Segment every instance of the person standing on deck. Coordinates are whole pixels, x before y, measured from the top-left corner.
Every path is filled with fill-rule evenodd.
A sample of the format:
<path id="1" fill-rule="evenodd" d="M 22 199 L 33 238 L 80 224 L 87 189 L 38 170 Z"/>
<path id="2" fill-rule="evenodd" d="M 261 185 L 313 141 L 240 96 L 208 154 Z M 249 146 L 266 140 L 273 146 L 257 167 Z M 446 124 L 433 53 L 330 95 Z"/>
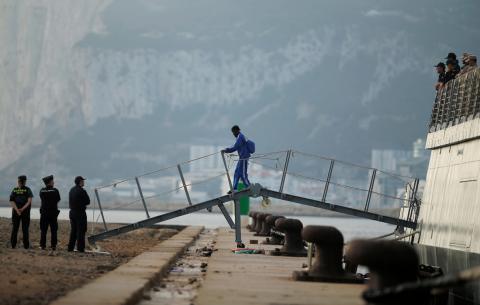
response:
<path id="1" fill-rule="evenodd" d="M 451 80 L 455 79 L 455 78 L 457 74 L 455 68 L 455 62 L 452 60 L 447 60 L 446 67 L 447 65 L 447 71 L 445 74 L 445 84 L 449 82 Z"/>
<path id="2" fill-rule="evenodd" d="M 57 243 L 57 239 L 58 223 L 57 218 L 59 214 L 58 206 L 58 202 L 61 200 L 59 192 L 54 186 L 54 179 L 53 175 L 51 175 L 43 178 L 42 179 L 45 185 L 45 187 L 41 189 L 39 195 L 41 199 L 40 218 L 40 229 L 41 231 L 40 246 L 42 250 L 46 250 L 46 246 L 47 232 L 50 226 L 51 238 L 51 246 L 52 254 L 56 249 Z"/>
<path id="3" fill-rule="evenodd" d="M 69 215 L 71 227 L 69 244 L 68 245 L 68 250 L 69 252 L 73 251 L 76 244 L 78 252 L 85 252 L 85 234 L 87 230 L 87 223 L 86 206 L 90 204 L 90 199 L 87 193 L 84 189 L 84 177 L 78 176 L 74 179 L 75 185 L 69 192 L 69 204 L 70 210 Z"/>
<path id="4" fill-rule="evenodd" d="M 236 151 L 238 152 L 239 158 L 234 174 L 233 189 L 237 190 L 240 179 L 242 180 L 246 188 L 250 187 L 250 182 L 248 178 L 248 160 L 254 151 L 254 143 L 246 139 L 244 135 L 240 131 L 240 127 L 236 125 L 231 128 L 233 135 L 236 139 L 235 143 L 232 147 L 222 150 L 222 153 L 232 153 Z"/>
<path id="5" fill-rule="evenodd" d="M 451 52 L 452 53 L 448 53 L 447 57 L 444 59 L 447 59 L 447 62 L 450 61 L 452 62 L 453 66 L 452 70 L 454 75 L 456 75 L 460 72 L 461 68 L 460 69 L 459 63 L 457 59 L 457 57 L 455 53 Z"/>
<path id="6" fill-rule="evenodd" d="M 30 213 L 31 206 L 33 194 L 30 188 L 26 186 L 27 177 L 24 174 L 18 177 L 17 187 L 12 190 L 10 197 L 10 201 L 12 208 L 12 221 L 11 244 L 12 248 L 16 248 L 17 242 L 17 238 L 20 222 L 22 223 L 23 245 L 26 250 L 30 247 L 29 240 L 29 235 Z"/>
<path id="7" fill-rule="evenodd" d="M 435 88 L 437 91 L 441 89 L 444 85 L 446 83 L 446 79 L 445 64 L 441 62 L 435 66 L 438 74 L 438 79 L 436 85 L 435 83 Z"/>

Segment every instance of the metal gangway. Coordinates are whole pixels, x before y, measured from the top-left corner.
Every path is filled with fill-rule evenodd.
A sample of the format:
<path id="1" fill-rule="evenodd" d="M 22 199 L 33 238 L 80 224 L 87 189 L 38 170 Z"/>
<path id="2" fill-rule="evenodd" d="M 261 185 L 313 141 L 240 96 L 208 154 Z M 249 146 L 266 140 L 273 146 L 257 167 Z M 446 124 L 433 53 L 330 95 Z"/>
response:
<path id="1" fill-rule="evenodd" d="M 262 198 L 263 202 L 269 202 L 270 198 L 277 199 L 281 202 L 288 202 L 310 207 L 318 208 L 395 225 L 399 228 L 407 228 L 416 229 L 420 203 L 416 196 L 419 184 L 419 179 L 382 170 L 354 164 L 317 155 L 291 149 L 287 150 L 253 155 L 250 159 L 250 180 L 256 181 L 249 188 L 233 192 L 230 171 L 238 160 L 236 155 L 216 152 L 130 178 L 118 179 L 110 184 L 99 186 L 94 189 L 94 220 L 97 205 L 99 213 L 95 220 L 101 219 L 103 223 L 103 232 L 92 234 L 88 237 L 89 243 L 94 244 L 99 241 L 138 229 L 152 226 L 182 216 L 203 210 L 211 211 L 212 207 L 218 207 L 230 227 L 235 230 L 235 242 L 240 245 L 242 241 L 240 225 L 241 221 L 239 200 L 246 196 L 253 198 Z M 109 228 L 105 215 L 107 211 L 130 208 L 135 204 L 141 205 L 145 213 L 146 219 L 114 228 Z M 151 216 L 152 208 L 156 204 L 158 209 L 162 209 L 161 203 L 151 201 L 166 195 L 168 201 L 172 201 L 171 193 L 181 202 L 181 207 L 156 216 Z M 194 188 L 207 189 L 209 183 L 216 181 L 213 185 L 225 185 L 218 195 L 210 199 L 195 202 Z M 115 203 L 119 200 L 110 195 L 123 184 L 128 184 L 138 198 L 122 204 Z M 150 188 L 165 187 L 166 191 L 153 194 L 145 192 L 145 185 L 151 181 L 157 181 Z M 399 210 L 398 217 L 382 213 L 381 207 Z M 233 221 L 225 205 L 232 201 L 235 209 Z M 207 168 L 206 172 L 199 175 L 198 169 L 203 166 Z M 106 207 L 107 197 L 111 202 L 115 202 L 114 206 Z M 395 193 L 380 192 L 381 190 L 394 190 Z M 406 216 L 400 217 L 401 208 Z M 349 176 L 350 180 L 343 178 Z M 172 185 L 172 181 L 178 181 Z"/>

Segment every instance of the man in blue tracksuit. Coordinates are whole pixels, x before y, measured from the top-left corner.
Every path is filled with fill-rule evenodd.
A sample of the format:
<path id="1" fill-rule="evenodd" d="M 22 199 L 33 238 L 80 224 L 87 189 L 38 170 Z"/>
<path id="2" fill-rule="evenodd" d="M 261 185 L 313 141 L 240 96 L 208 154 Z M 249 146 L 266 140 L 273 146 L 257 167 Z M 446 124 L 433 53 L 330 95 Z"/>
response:
<path id="1" fill-rule="evenodd" d="M 235 190 L 237 190 L 239 180 L 241 179 L 247 189 L 250 185 L 247 172 L 248 168 L 248 160 L 251 156 L 250 152 L 248 148 L 247 141 L 244 135 L 240 131 L 240 127 L 236 125 L 231 128 L 231 130 L 236 140 L 235 144 L 232 147 L 222 150 L 223 153 L 231 153 L 237 151 L 239 156 L 239 160 L 236 167 L 234 175 L 233 188 Z"/>

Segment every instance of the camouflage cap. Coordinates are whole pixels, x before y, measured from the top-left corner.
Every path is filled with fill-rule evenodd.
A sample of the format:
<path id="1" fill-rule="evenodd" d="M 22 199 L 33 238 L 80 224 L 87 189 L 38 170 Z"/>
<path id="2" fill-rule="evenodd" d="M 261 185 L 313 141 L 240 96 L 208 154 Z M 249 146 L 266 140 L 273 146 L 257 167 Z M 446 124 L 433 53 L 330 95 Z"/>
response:
<path id="1" fill-rule="evenodd" d="M 469 56 L 471 56 L 471 54 L 464 52 L 466 53 L 463 53 L 462 57 L 462 61 L 465 61 L 469 59 Z"/>

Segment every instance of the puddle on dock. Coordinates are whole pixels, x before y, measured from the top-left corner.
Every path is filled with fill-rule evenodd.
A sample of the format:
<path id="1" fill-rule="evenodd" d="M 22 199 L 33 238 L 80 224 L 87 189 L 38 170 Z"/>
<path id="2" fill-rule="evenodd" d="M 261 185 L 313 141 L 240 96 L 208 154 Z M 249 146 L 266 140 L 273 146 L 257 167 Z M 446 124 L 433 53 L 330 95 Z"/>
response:
<path id="1" fill-rule="evenodd" d="M 143 299 L 137 305 L 161 305 L 165 304 L 186 305 L 192 304 L 197 294 L 198 289 L 202 283 L 208 267 L 208 261 L 214 248 L 216 239 L 217 231 L 212 229 L 205 229 L 199 236 L 195 243 L 187 249 L 187 251 L 173 264 L 166 276 L 153 286 L 152 289 L 144 293 Z"/>

